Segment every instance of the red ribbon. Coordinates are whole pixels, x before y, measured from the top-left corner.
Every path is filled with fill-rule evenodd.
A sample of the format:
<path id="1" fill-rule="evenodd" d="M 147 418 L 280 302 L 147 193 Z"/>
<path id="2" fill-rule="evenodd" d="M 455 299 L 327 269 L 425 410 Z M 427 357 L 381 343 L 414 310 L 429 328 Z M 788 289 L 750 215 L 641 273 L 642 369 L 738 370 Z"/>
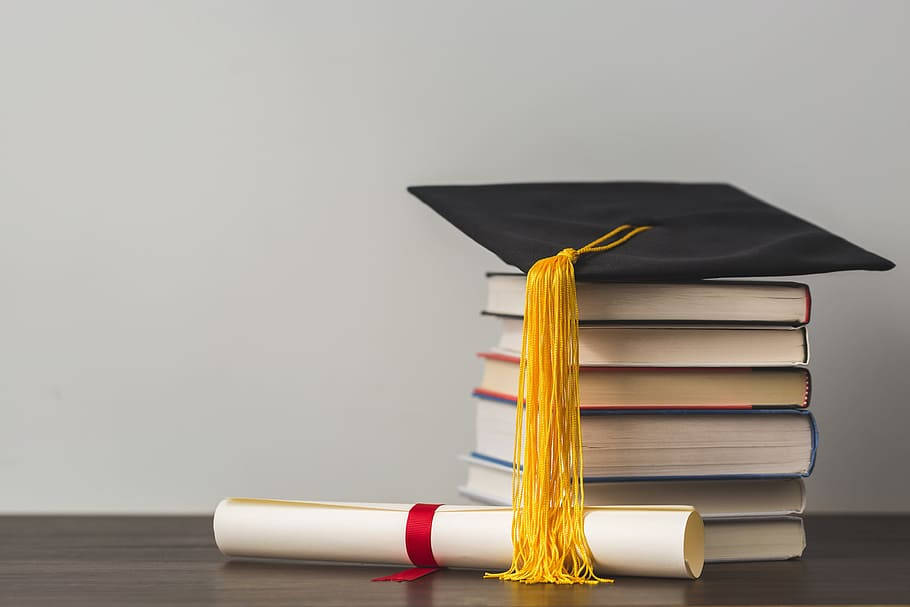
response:
<path id="1" fill-rule="evenodd" d="M 417 503 L 409 509 L 405 532 L 405 542 L 408 556 L 415 567 L 404 570 L 391 575 L 375 578 L 371 581 L 411 581 L 437 571 L 439 567 L 433 555 L 431 541 L 432 522 L 436 511 L 442 504 L 431 504 Z"/>

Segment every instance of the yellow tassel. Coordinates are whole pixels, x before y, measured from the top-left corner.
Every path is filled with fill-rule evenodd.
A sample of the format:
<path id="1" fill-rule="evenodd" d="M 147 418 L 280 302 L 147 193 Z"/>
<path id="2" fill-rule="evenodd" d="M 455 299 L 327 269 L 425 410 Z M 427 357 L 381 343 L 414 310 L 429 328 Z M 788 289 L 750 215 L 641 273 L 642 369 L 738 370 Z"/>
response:
<path id="1" fill-rule="evenodd" d="M 578 392 L 578 312 L 574 270 L 574 263 L 581 254 L 610 250 L 651 227 L 623 225 L 580 249 L 565 249 L 554 256 L 537 261 L 528 272 L 517 404 L 513 473 L 513 520 L 512 525 L 513 559 L 510 569 L 501 573 L 486 573 L 484 577 L 528 583 L 589 584 L 613 581 L 595 576 L 592 556 L 584 534 L 584 500 L 582 446 Z M 623 236 L 605 245 L 601 243 L 627 230 Z"/>

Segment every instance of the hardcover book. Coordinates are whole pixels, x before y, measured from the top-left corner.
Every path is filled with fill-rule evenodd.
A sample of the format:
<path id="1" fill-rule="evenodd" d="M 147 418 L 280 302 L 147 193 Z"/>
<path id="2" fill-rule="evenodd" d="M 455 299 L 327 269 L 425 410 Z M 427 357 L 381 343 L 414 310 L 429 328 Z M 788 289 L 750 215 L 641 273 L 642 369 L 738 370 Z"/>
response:
<path id="1" fill-rule="evenodd" d="M 807 284 L 792 282 L 711 280 L 694 282 L 658 283 L 578 282 L 576 286 L 580 322 L 643 323 L 761 323 L 787 325 L 798 325 L 810 322 L 811 298 Z M 488 273 L 488 297 L 485 308 L 487 314 L 521 317 L 524 311 L 526 277 L 522 274 Z"/>
<path id="2" fill-rule="evenodd" d="M 791 478 L 808 476 L 814 463 L 818 433 L 812 415 L 806 410 L 782 409 L 686 410 L 668 409 L 645 412 L 619 409 L 601 410 L 581 410 L 582 453 L 584 460 L 583 480 L 656 480 L 766 478 Z M 483 395 L 475 395 L 476 413 L 476 444 L 474 457 L 512 466 L 516 416 L 516 403 Z"/>
<path id="3" fill-rule="evenodd" d="M 805 485 L 801 478 L 780 479 L 718 480 L 643 481 L 617 481 L 605 480 L 585 482 L 585 503 L 592 506 L 650 504 L 664 505 L 691 504 L 704 519 L 749 517 L 761 518 L 798 515 L 804 512 L 806 501 Z M 512 467 L 471 456 L 461 456 L 468 468 L 467 482 L 458 489 L 465 496 L 480 502 L 495 505 L 507 505 L 511 504 L 512 480 Z"/>
<path id="4" fill-rule="evenodd" d="M 809 354 L 806 327 L 775 327 L 751 325 L 728 326 L 584 325 L 578 331 L 579 363 L 583 366 L 625 366 L 768 367 L 802 365 L 808 362 Z M 496 351 L 516 357 L 520 355 L 522 340 L 522 318 L 502 318 L 502 331 Z"/>
<path id="5" fill-rule="evenodd" d="M 579 369 L 580 408 L 585 409 L 614 408 L 639 409 L 654 409 L 677 408 L 687 409 L 706 408 L 734 409 L 751 408 L 807 407 L 810 401 L 811 381 L 808 369 L 801 367 L 647 367 L 584 366 Z M 475 391 L 474 395 L 494 397 L 514 402 L 519 378 L 519 358 L 514 355 L 492 352 L 478 354 L 483 359 L 484 369 L 481 383 Z"/>

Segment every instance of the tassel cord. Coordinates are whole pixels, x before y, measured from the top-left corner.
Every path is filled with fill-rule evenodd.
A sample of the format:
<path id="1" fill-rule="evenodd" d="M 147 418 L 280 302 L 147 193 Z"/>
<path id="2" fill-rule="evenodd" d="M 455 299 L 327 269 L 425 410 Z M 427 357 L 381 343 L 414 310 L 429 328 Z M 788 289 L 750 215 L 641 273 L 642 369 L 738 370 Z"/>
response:
<path id="1" fill-rule="evenodd" d="M 651 227 L 623 225 L 579 249 L 568 248 L 535 263 L 527 274 L 526 298 L 517 396 L 512 486 L 513 512 L 512 528 L 513 558 L 509 570 L 499 573 L 486 573 L 484 577 L 528 583 L 589 584 L 613 581 L 596 576 L 591 552 L 584 534 L 584 498 L 582 440 L 578 394 L 578 311 L 574 264 L 580 255 L 607 251 L 622 244 Z"/>

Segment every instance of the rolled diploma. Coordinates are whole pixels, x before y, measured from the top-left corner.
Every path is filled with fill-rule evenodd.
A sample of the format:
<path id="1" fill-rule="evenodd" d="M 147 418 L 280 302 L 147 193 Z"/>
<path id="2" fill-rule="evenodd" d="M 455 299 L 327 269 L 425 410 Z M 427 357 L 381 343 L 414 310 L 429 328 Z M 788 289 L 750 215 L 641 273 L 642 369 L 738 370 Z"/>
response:
<path id="1" fill-rule="evenodd" d="M 405 530 L 410 504 L 390 504 L 315 502 L 238 498 L 228 498 L 219 503 L 214 516 L 214 536 L 219 549 L 227 556 L 411 565 L 405 545 Z M 700 516 L 689 506 L 613 506 L 585 508 L 585 531 L 598 574 L 682 578 L 696 578 L 701 574 L 704 558 L 704 528 Z M 431 534 L 432 553 L 440 567 L 459 567 L 503 571 L 510 566 L 512 554 L 511 531 L 512 513 L 509 507 L 491 507 L 443 505 L 435 512 Z"/>

